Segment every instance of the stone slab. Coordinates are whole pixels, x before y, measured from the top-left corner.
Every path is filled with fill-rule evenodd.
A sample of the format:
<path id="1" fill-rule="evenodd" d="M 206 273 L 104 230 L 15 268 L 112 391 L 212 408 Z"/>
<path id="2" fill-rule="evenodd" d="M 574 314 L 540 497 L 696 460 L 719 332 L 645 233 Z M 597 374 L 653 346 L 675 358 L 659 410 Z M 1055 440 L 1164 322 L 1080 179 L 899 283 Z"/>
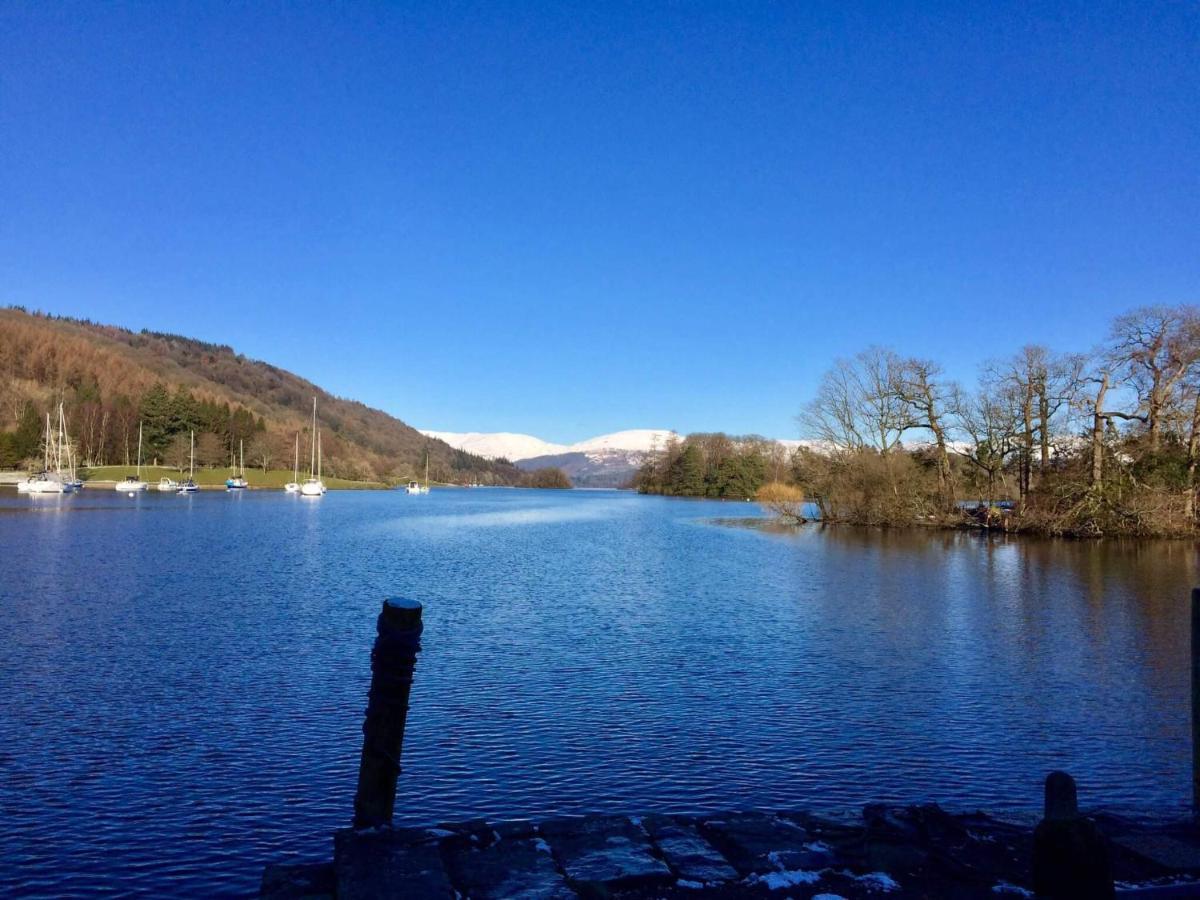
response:
<path id="1" fill-rule="evenodd" d="M 463 843 L 447 848 L 447 861 L 453 883 L 458 890 L 474 900 L 573 900 L 575 893 L 568 888 L 563 876 L 556 867 L 549 845 L 539 838 L 508 840 L 502 838 L 482 848 Z"/>
<path id="2" fill-rule="evenodd" d="M 805 828 L 792 820 L 769 813 L 749 812 L 704 819 L 700 826 L 700 833 L 743 875 L 769 873 L 785 868 L 794 869 L 803 868 L 803 862 L 810 852 L 805 846 L 809 841 L 809 834 Z"/>
<path id="3" fill-rule="evenodd" d="M 455 894 L 444 868 L 437 842 L 413 843 L 385 830 L 357 832 L 346 830 L 335 834 L 336 889 L 339 900 L 394 900 L 407 900 L 411 898 L 454 898 Z"/>
<path id="4" fill-rule="evenodd" d="M 1188 872 L 1200 872 L 1200 846 L 1165 834 L 1131 833 L 1118 838 L 1115 842 L 1122 847 L 1169 870 Z"/>
<path id="5" fill-rule="evenodd" d="M 696 826 L 685 819 L 651 815 L 642 822 L 644 827 L 674 873 L 681 879 L 691 883 L 710 884 L 734 880 L 739 877 L 737 870 L 710 844 L 701 836 Z"/>
<path id="6" fill-rule="evenodd" d="M 553 850 L 554 856 L 571 882 L 589 892 L 651 887 L 657 884 L 668 884 L 674 880 L 669 867 L 655 855 L 647 831 L 624 816 L 597 816 L 579 819 L 559 819 L 544 823 L 539 829 L 543 838 Z"/>

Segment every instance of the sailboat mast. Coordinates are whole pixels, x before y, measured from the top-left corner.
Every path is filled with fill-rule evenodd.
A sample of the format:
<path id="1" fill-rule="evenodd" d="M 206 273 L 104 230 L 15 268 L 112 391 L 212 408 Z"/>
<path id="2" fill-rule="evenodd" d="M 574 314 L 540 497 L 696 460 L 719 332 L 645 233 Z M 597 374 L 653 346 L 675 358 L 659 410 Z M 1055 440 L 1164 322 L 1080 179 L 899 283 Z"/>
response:
<path id="1" fill-rule="evenodd" d="M 298 483 L 298 458 L 299 436 L 298 431 L 295 437 L 294 462 L 294 474 L 293 483 Z"/>
<path id="2" fill-rule="evenodd" d="M 137 468 L 137 477 L 140 482 L 140 473 L 142 457 L 142 447 L 143 431 L 142 433 L 143 426 L 141 422 L 139 422 L 139 438 L 138 445 Z"/>
<path id="3" fill-rule="evenodd" d="M 194 480 L 194 429 L 190 433 L 190 455 L 189 476 L 189 480 Z"/>
<path id="4" fill-rule="evenodd" d="M 310 474 L 310 478 L 315 477 L 316 473 L 316 444 L 317 440 L 316 423 L 316 398 L 314 395 L 313 402 L 312 424 L 310 433 L 311 445 Z"/>
<path id="5" fill-rule="evenodd" d="M 240 470 L 239 475 L 243 478 L 245 477 L 244 468 L 244 441 L 240 439 L 239 442 L 239 466 Z"/>

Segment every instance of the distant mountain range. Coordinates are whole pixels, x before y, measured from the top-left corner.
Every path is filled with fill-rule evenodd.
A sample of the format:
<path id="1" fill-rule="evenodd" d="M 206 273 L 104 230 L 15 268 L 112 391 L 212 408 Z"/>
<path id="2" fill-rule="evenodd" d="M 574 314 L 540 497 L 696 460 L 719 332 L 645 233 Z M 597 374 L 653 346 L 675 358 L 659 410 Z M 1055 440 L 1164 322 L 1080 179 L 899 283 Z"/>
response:
<path id="1" fill-rule="evenodd" d="M 525 471 L 551 466 L 561 468 L 577 487 L 611 488 L 626 486 L 652 450 L 663 447 L 675 432 L 663 429 L 634 429 L 602 435 L 568 445 L 549 442 L 531 435 L 516 433 L 461 433 L 424 430 L 422 434 L 442 441 L 459 450 L 487 458 L 509 460 Z"/>

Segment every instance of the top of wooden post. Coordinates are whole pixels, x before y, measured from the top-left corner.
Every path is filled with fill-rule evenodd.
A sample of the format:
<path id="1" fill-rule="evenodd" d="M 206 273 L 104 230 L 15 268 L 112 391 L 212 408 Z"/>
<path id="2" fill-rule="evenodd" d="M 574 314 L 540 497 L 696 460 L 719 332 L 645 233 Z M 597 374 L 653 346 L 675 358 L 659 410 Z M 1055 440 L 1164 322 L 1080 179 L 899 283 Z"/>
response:
<path id="1" fill-rule="evenodd" d="M 1061 771 L 1053 771 L 1046 777 L 1045 788 L 1044 818 L 1048 820 L 1070 820 L 1078 817 L 1077 790 L 1075 781 L 1068 773 Z"/>
<path id="2" fill-rule="evenodd" d="M 384 599 L 381 619 L 391 628 L 397 630 L 411 630 L 421 625 L 423 607 L 419 601 L 398 597 Z"/>

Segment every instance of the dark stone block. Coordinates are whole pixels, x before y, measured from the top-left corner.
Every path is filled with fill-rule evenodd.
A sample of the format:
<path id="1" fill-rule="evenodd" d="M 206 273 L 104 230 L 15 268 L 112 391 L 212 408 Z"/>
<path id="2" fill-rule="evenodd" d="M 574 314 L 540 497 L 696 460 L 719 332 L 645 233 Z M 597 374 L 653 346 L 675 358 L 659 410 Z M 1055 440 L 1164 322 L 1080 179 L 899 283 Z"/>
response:
<path id="1" fill-rule="evenodd" d="M 671 868 L 679 878 L 692 883 L 712 884 L 738 879 L 738 873 L 718 851 L 702 837 L 694 824 L 686 819 L 661 816 L 650 816 L 643 821 L 643 825 Z"/>
<path id="2" fill-rule="evenodd" d="M 268 865 L 264 871 L 260 892 L 260 896 L 274 900 L 333 900 L 335 889 L 334 867 L 331 863 L 315 864 Z"/>
<path id="3" fill-rule="evenodd" d="M 667 884 L 674 880 L 665 862 L 655 856 L 648 836 L 644 829 L 626 817 L 612 816 L 598 816 L 579 819 L 558 819 L 543 824 L 540 829 L 544 839 L 553 849 L 554 855 L 573 885 L 587 893 L 602 896 L 610 891 Z"/>
<path id="4" fill-rule="evenodd" d="M 386 829 L 357 832 L 346 829 L 335 834 L 335 864 L 337 897 L 341 900 L 403 898 L 453 898 L 455 894 L 445 871 L 437 844 L 433 842 L 413 843 L 413 828 L 399 833 Z"/>
<path id="5" fill-rule="evenodd" d="M 1200 845 L 1165 834 L 1141 833 L 1131 833 L 1119 838 L 1116 842 L 1120 847 L 1141 857 L 1170 872 L 1187 873 L 1191 874 L 1200 873 Z"/>
<path id="6" fill-rule="evenodd" d="M 458 845 L 447 850 L 447 860 L 455 886 L 473 900 L 566 900 L 577 896 L 567 886 L 552 857 L 549 845 L 543 839 L 525 839 L 513 840 L 501 839 L 484 848 Z"/>
<path id="7" fill-rule="evenodd" d="M 795 821 L 774 814 L 753 812 L 735 814 L 703 820 L 700 824 L 700 831 L 742 875 L 776 871 L 782 868 L 800 868 L 799 862 L 809 851 L 804 845 L 809 842 L 809 831 Z"/>

